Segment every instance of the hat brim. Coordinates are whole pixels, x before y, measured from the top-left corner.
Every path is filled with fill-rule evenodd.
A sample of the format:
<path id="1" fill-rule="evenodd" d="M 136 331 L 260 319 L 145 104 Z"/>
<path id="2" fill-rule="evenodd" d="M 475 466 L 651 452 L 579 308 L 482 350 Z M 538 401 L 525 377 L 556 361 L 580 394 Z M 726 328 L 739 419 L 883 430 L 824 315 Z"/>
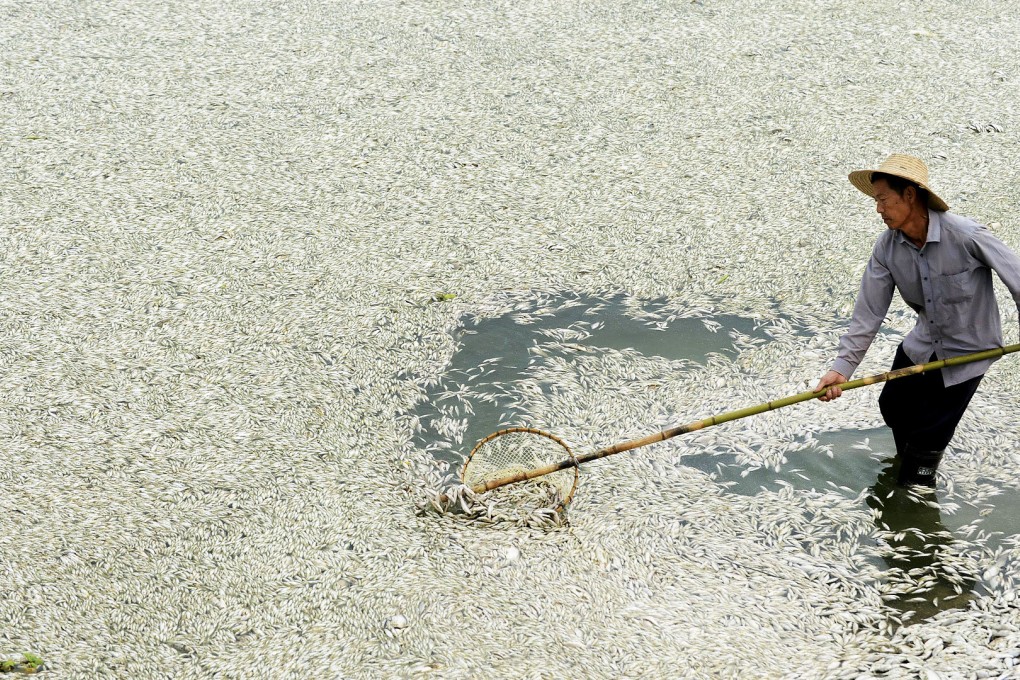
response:
<path id="1" fill-rule="evenodd" d="M 870 169 L 852 171 L 848 176 L 851 183 L 859 190 L 863 193 L 873 198 L 874 196 L 874 190 L 871 179 L 872 174 L 876 172 L 898 176 L 918 184 L 928 192 L 928 207 L 934 210 L 943 212 L 949 210 L 948 204 L 926 185 L 917 181 L 917 180 L 888 170 Z"/>

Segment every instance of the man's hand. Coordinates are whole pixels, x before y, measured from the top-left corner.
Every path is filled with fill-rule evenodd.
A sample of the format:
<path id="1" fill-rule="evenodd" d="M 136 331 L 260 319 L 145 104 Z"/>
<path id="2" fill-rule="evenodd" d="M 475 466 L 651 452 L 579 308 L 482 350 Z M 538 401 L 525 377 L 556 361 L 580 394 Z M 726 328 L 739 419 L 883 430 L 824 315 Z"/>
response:
<path id="1" fill-rule="evenodd" d="M 838 372 L 830 369 L 821 379 L 815 389 L 815 391 L 828 387 L 825 393 L 818 398 L 827 402 L 835 399 L 841 396 L 842 391 L 837 385 L 847 382 L 847 378 Z"/>

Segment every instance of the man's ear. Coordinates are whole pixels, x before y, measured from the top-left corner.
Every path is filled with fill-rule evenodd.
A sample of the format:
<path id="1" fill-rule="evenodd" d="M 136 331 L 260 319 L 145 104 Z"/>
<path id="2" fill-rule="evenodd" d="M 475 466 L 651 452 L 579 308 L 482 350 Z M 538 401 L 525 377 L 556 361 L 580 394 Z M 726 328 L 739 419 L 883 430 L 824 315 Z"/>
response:
<path id="1" fill-rule="evenodd" d="M 908 204 L 913 204 L 917 197 L 917 189 L 913 186 L 907 186 L 904 190 L 903 197 Z"/>

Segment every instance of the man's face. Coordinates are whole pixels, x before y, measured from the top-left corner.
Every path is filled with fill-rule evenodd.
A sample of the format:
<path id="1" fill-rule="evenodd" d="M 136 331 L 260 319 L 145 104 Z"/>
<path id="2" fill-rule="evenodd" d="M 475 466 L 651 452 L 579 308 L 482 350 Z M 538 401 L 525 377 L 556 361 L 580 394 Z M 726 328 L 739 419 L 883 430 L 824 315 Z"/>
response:
<path id="1" fill-rule="evenodd" d="M 906 195 L 901 196 L 889 187 L 885 180 L 880 179 L 873 182 L 874 196 L 876 203 L 876 209 L 889 229 L 902 229 L 911 213 L 911 205 L 908 201 Z M 910 187 L 903 193 L 906 194 L 910 191 Z"/>

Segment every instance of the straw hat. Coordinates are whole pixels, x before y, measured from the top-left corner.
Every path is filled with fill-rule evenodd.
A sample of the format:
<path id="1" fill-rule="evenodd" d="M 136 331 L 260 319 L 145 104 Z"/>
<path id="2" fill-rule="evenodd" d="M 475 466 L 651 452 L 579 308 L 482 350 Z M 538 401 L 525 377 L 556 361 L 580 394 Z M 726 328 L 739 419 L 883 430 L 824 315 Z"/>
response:
<path id="1" fill-rule="evenodd" d="M 872 173 L 877 172 L 885 173 L 907 179 L 917 184 L 922 188 L 928 191 L 928 207 L 937 211 L 947 211 L 950 207 L 928 186 L 928 168 L 921 159 L 912 156 L 901 154 L 892 154 L 876 169 L 857 170 L 849 173 L 849 180 L 853 185 L 868 196 L 874 196 L 874 191 L 871 180 Z"/>

